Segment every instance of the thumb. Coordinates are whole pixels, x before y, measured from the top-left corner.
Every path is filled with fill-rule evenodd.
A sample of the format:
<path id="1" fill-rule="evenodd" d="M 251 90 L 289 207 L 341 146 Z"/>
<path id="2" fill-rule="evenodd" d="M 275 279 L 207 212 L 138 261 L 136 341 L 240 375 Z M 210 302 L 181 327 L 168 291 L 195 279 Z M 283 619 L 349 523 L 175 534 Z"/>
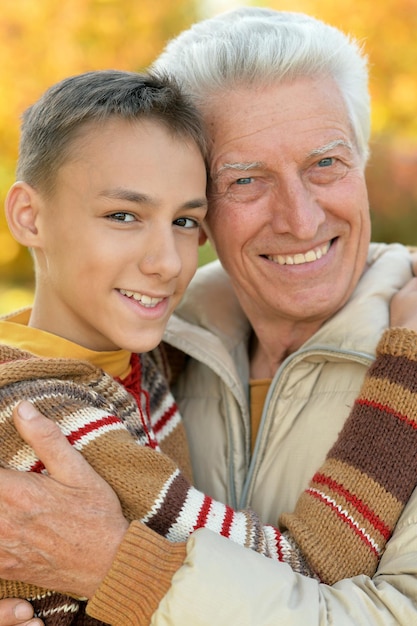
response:
<path id="1" fill-rule="evenodd" d="M 56 423 L 46 417 L 31 403 L 27 401 L 22 401 L 13 409 L 13 419 L 17 430 L 22 438 L 34 451 L 37 456 L 43 463 L 49 475 L 61 483 L 75 487 L 85 485 L 87 479 L 90 483 L 97 475 L 84 458 L 69 442 Z"/>

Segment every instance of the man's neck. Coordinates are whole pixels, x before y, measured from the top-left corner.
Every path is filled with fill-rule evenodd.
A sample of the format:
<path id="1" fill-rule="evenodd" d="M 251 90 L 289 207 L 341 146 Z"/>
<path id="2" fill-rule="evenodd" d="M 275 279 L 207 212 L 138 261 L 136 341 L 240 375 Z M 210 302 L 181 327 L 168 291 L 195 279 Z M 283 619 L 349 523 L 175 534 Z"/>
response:
<path id="1" fill-rule="evenodd" d="M 253 331 L 251 341 L 249 348 L 250 366 L 250 378 L 255 379 L 272 378 L 283 361 L 291 354 L 300 348 L 318 329 L 322 325 L 319 322 L 306 324 L 285 321 L 274 321 L 270 323 L 258 323 L 253 325 Z"/>

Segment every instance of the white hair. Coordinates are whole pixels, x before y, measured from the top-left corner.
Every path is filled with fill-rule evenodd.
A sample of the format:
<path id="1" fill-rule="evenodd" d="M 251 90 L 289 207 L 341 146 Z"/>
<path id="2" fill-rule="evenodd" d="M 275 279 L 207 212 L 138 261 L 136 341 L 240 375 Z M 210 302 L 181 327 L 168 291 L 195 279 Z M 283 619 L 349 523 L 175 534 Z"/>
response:
<path id="1" fill-rule="evenodd" d="M 331 77 L 338 86 L 346 106 L 359 152 L 365 164 L 368 157 L 370 130 L 370 106 L 367 59 L 358 42 L 338 29 L 306 14 L 251 7 L 241 7 L 195 24 L 168 43 L 165 49 L 153 65 L 153 69 L 173 76 L 188 93 L 204 113 L 204 104 L 235 87 L 252 85 L 265 86 L 274 82 L 291 81 L 299 77 Z"/>

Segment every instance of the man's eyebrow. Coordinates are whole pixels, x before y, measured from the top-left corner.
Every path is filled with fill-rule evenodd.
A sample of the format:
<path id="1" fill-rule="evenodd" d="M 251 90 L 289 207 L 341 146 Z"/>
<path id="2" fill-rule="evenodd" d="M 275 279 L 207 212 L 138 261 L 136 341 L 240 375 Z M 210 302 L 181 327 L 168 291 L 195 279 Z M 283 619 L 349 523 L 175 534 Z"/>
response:
<path id="1" fill-rule="evenodd" d="M 121 187 L 118 187 L 104 190 L 98 196 L 111 199 L 121 200 L 138 204 L 145 204 L 157 206 L 158 204 L 158 200 L 152 197 L 147 194 Z M 191 199 L 183 204 L 182 207 L 189 210 L 207 207 L 207 198 L 204 196 Z"/>
<path id="2" fill-rule="evenodd" d="M 215 176 L 219 176 L 223 171 L 231 170 L 244 171 L 248 171 L 252 169 L 261 168 L 264 166 L 263 162 L 247 162 L 249 163 L 241 162 L 237 162 L 233 163 L 225 163 L 216 171 Z"/>
<path id="3" fill-rule="evenodd" d="M 324 154 L 339 146 L 346 147 L 351 153 L 353 149 L 351 143 L 348 142 L 342 139 L 336 139 L 323 146 L 314 149 L 307 154 L 307 158 L 323 155 Z"/>

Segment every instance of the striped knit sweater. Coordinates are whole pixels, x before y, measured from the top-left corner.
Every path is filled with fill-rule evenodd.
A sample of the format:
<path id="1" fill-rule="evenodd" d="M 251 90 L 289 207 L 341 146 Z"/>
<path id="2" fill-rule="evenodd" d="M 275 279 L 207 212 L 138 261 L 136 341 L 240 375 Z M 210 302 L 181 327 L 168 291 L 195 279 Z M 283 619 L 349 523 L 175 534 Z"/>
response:
<path id="1" fill-rule="evenodd" d="M 379 346 L 379 355 L 366 380 L 362 392 L 336 444 L 300 499 L 294 514 L 282 516 L 282 521 L 290 531 L 283 533 L 269 526 L 263 526 L 252 511 L 237 512 L 197 491 L 186 478 L 188 458 L 181 420 L 165 379 L 149 355 L 132 356 L 132 373 L 122 385 L 88 363 L 77 361 L 39 358 L 6 346 L 0 346 L 0 407 L 1 465 L 24 471 L 43 471 L 43 466 L 19 437 L 11 422 L 12 408 L 23 398 L 31 399 L 44 414 L 58 421 L 71 443 L 81 451 L 93 466 L 112 486 L 119 496 L 125 516 L 130 520 L 138 520 L 161 535 L 165 552 L 175 542 L 184 542 L 194 529 L 205 527 L 272 558 L 289 563 L 295 570 L 331 583 L 338 579 L 360 573 L 372 574 L 397 520 L 417 480 L 417 431 L 414 427 L 417 418 L 412 385 L 417 375 L 416 334 L 398 329 L 386 333 Z M 40 616 L 49 624 L 93 624 L 98 623 L 84 614 L 84 602 L 20 583 L 0 581 L 0 596 L 18 596 L 31 599 Z M 405 455 L 409 461 L 404 468 Z"/>

